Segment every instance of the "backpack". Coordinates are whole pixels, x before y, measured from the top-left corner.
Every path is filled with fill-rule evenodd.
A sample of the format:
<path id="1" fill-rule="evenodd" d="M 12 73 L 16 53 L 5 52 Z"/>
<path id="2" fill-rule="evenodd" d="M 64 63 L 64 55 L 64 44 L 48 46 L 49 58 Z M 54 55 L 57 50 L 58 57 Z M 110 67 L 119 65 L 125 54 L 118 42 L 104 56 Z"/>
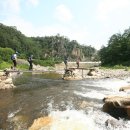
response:
<path id="1" fill-rule="evenodd" d="M 11 60 L 14 60 L 15 59 L 14 55 L 15 54 L 11 55 Z"/>
<path id="2" fill-rule="evenodd" d="M 32 58 L 30 56 L 28 59 L 28 62 L 32 61 Z"/>

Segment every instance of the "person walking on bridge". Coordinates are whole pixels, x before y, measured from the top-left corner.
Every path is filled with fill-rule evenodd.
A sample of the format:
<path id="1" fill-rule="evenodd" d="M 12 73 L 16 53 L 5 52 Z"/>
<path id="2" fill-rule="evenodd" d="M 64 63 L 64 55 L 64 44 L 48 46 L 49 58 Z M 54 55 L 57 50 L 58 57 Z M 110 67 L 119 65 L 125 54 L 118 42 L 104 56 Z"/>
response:
<path id="1" fill-rule="evenodd" d="M 79 62 L 81 61 L 79 56 L 76 61 L 77 67 L 78 69 L 79 67 Z"/>

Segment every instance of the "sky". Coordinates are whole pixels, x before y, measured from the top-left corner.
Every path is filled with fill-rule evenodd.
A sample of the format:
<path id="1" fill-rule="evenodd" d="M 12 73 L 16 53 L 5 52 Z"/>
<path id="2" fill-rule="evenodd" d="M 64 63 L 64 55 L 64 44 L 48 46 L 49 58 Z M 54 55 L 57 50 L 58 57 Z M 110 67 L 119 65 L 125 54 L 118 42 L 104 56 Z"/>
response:
<path id="1" fill-rule="evenodd" d="M 95 47 L 96 49 L 100 49 L 103 45 L 107 47 L 108 41 L 113 34 L 119 33 L 123 33 L 125 29 L 128 29 L 130 25 L 130 0 L 0 0 L 0 23 L 9 26 L 16 26 L 18 30 L 22 32 L 25 36 L 52 36 L 59 34 L 68 38 L 71 40 L 76 40 L 79 44 L 84 45 Z"/>

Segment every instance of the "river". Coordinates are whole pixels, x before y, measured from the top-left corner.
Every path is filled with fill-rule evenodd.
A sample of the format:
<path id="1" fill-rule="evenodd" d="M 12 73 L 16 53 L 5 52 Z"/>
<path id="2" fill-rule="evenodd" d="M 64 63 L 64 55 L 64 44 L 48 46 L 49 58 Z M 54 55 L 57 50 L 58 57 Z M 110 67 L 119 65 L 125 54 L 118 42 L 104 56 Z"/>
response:
<path id="1" fill-rule="evenodd" d="M 115 127 L 113 126 L 106 126 L 104 122 L 112 117 L 108 114 L 103 112 L 102 109 L 103 104 L 102 100 L 105 96 L 110 95 L 126 95 L 130 94 L 129 92 L 119 92 L 119 87 L 129 84 L 129 79 L 124 80 L 114 79 L 86 79 L 78 81 L 66 81 L 61 79 L 61 75 L 57 74 L 34 74 L 26 73 L 19 77 L 14 80 L 14 84 L 18 87 L 12 90 L 0 90 L 0 130 L 26 130 L 30 127 L 34 120 L 40 117 L 49 116 L 55 117 L 57 119 L 52 125 L 50 130 L 130 130 L 130 121 L 120 118 L 119 121 L 121 125 Z"/>

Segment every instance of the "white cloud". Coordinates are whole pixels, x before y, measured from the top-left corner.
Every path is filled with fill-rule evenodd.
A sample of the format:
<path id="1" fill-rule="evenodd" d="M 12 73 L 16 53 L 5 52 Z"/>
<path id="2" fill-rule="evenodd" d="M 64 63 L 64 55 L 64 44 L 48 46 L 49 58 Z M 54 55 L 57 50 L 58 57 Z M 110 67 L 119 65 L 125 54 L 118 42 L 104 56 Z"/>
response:
<path id="1" fill-rule="evenodd" d="M 2 0 L 4 1 L 0 1 L 0 14 L 3 15 L 17 14 L 20 12 L 20 0 Z"/>
<path id="2" fill-rule="evenodd" d="M 99 38 L 98 38 L 100 42 L 101 45 L 101 43 L 105 45 L 105 43 L 106 45 L 109 39 L 113 34 L 125 32 L 123 31 L 128 28 L 130 26 L 129 22 L 130 24 L 130 16 L 129 18 L 130 10 L 130 0 L 100 0 L 100 2 L 97 7 L 98 7 L 97 14 L 98 12 L 98 21 L 100 28 L 99 32 L 100 32 L 98 35 Z M 100 34 L 100 37 L 99 35 Z"/>
<path id="3" fill-rule="evenodd" d="M 39 2 L 39 0 L 27 0 L 26 3 L 27 1 L 27 5 L 29 5 L 30 7 L 30 5 L 34 6 L 38 6 Z"/>
<path id="4" fill-rule="evenodd" d="M 59 4 L 56 8 L 55 15 L 55 19 L 56 17 L 59 21 L 64 22 L 70 22 L 72 20 L 73 16 L 71 12 L 65 5 L 61 4 L 60 6 Z"/>
<path id="5" fill-rule="evenodd" d="M 102 21 L 108 20 L 109 17 L 113 14 L 117 12 L 120 13 L 123 11 L 123 12 L 127 10 L 130 6 L 130 0 L 101 0 L 101 1 L 98 6 L 98 18 Z"/>
<path id="6" fill-rule="evenodd" d="M 32 35 L 31 34 L 31 32 L 35 31 L 34 27 L 33 26 L 30 22 L 26 21 L 20 17 L 18 16 L 14 16 L 16 15 L 12 16 L 11 16 L 6 19 L 3 21 L 1 22 L 5 24 L 5 25 L 12 26 L 16 26 L 18 30 L 19 30 L 24 34 L 28 36 Z"/>

